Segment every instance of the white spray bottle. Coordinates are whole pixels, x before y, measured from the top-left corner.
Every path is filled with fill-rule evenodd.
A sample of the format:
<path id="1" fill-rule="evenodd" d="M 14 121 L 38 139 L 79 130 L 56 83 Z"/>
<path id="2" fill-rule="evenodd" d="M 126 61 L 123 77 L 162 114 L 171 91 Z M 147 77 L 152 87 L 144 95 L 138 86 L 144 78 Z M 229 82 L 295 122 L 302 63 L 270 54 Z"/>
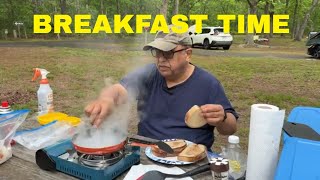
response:
<path id="1" fill-rule="evenodd" d="M 53 112 L 53 92 L 46 77 L 49 72 L 47 70 L 38 68 L 34 68 L 34 75 L 32 79 L 32 81 L 34 81 L 39 77 L 41 76 L 40 85 L 40 86 L 37 92 L 38 104 L 38 114 L 40 115 L 45 114 L 49 112 Z"/>

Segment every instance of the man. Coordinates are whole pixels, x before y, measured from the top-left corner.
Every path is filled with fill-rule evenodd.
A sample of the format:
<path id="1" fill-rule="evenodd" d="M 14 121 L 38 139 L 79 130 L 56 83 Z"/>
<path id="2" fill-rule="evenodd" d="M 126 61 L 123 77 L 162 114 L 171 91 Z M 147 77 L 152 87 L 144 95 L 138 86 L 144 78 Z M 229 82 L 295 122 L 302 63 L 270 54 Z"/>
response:
<path id="1" fill-rule="evenodd" d="M 102 90 L 100 97 L 85 108 L 85 112 L 90 116 L 94 125 L 98 126 L 106 116 L 112 112 L 113 107 L 119 104 L 125 103 L 130 95 L 134 95 L 138 101 L 138 110 L 140 121 L 138 125 L 138 134 L 144 136 L 157 139 L 164 139 L 179 138 L 191 141 L 198 144 L 204 144 L 210 149 L 214 140 L 213 129 L 217 128 L 218 132 L 224 135 L 230 135 L 236 132 L 236 124 L 237 114 L 229 102 L 219 81 L 209 73 L 191 63 L 192 48 L 191 40 L 188 34 L 176 34 L 170 30 L 168 34 L 161 32 L 157 33 L 155 40 L 144 47 L 143 50 L 150 50 L 155 59 L 155 63 L 146 66 L 126 76 L 117 84 Z M 194 105 L 200 106 L 203 116 L 208 123 L 202 127 L 193 129 L 188 127 L 185 123 L 184 119 L 187 112 Z"/>

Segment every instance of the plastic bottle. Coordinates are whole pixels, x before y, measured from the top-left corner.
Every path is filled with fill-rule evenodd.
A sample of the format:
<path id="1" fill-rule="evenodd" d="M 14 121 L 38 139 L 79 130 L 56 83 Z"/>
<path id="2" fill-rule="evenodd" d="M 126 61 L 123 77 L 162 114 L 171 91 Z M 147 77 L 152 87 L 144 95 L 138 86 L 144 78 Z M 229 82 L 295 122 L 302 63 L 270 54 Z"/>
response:
<path id="1" fill-rule="evenodd" d="M 229 172 L 229 179 L 237 179 L 243 177 L 246 169 L 246 156 L 243 152 L 239 144 L 239 137 L 233 135 L 228 137 L 228 145 L 226 149 L 225 156 L 228 160 L 229 158 L 229 167 L 230 165 Z"/>
<path id="2" fill-rule="evenodd" d="M 49 112 L 53 112 L 53 92 L 46 77 L 49 72 L 47 70 L 38 68 L 35 68 L 34 71 L 34 75 L 32 79 L 32 81 L 34 81 L 39 77 L 41 76 L 40 85 L 40 86 L 37 92 L 38 104 L 38 114 L 40 115 L 45 114 Z"/>

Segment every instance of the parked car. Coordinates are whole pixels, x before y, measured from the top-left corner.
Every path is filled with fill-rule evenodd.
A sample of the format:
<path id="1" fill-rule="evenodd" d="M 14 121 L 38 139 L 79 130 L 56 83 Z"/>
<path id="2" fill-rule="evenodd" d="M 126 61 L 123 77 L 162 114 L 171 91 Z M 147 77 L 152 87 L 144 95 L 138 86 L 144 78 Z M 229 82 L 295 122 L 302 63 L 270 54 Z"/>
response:
<path id="1" fill-rule="evenodd" d="M 210 49 L 210 47 L 223 47 L 224 50 L 228 50 L 232 44 L 233 38 L 231 34 L 225 34 L 223 30 L 223 27 L 204 27 L 202 28 L 202 32 L 198 34 L 198 33 L 195 32 L 195 26 L 191 26 L 189 29 L 189 34 L 191 38 L 193 46 L 197 45 L 201 45 L 202 46 L 206 49 Z"/>
<path id="2" fill-rule="evenodd" d="M 308 42 L 307 40 L 306 46 L 308 46 L 307 54 L 313 56 L 315 58 L 319 58 L 320 60 L 320 32 L 311 32 L 308 37 Z"/>

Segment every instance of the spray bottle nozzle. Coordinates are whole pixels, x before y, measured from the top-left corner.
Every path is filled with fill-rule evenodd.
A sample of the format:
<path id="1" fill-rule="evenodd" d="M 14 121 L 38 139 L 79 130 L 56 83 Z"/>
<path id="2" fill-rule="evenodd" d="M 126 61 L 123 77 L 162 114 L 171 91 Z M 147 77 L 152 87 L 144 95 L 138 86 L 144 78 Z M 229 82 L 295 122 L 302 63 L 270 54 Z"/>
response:
<path id="1" fill-rule="evenodd" d="M 34 81 L 39 77 L 40 77 L 41 74 L 39 69 L 37 68 L 35 68 L 33 69 L 34 73 L 34 77 L 33 75 L 32 81 Z"/>
<path id="2" fill-rule="evenodd" d="M 35 81 L 38 77 L 42 76 L 40 83 L 43 84 L 48 84 L 48 81 L 46 75 L 51 72 L 49 72 L 45 69 L 38 68 L 34 68 L 33 71 L 34 71 L 34 75 L 32 79 L 32 81 Z"/>

